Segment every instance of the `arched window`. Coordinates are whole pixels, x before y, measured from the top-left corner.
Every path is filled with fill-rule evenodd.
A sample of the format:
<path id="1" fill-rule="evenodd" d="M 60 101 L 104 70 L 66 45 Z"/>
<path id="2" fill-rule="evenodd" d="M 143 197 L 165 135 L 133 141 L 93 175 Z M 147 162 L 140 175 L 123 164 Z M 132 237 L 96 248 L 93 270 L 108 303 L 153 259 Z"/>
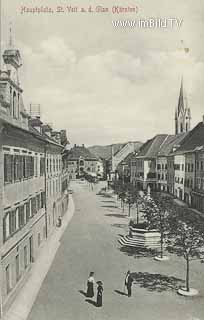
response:
<path id="1" fill-rule="evenodd" d="M 20 96 L 18 92 L 18 101 L 17 112 L 17 116 L 19 119 L 20 111 Z"/>
<path id="2" fill-rule="evenodd" d="M 17 100 L 16 93 L 14 90 L 13 95 L 13 117 L 16 118 L 17 118 Z"/>
<path id="3" fill-rule="evenodd" d="M 186 133 L 188 130 L 188 123 L 186 123 Z"/>
<path id="4" fill-rule="evenodd" d="M 12 98 L 12 88 L 10 85 L 10 115 L 12 115 L 13 99 Z"/>

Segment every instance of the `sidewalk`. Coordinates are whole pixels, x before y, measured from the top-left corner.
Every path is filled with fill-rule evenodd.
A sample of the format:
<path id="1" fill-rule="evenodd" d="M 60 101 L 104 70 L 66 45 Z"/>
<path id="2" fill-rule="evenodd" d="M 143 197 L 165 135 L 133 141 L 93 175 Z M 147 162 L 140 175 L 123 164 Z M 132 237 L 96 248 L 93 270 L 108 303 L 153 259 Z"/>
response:
<path id="1" fill-rule="evenodd" d="M 3 316 L 2 320 L 26 320 L 29 314 L 33 304 L 36 298 L 42 283 L 54 259 L 56 253 L 60 245 L 60 239 L 72 217 L 74 213 L 75 208 L 72 196 L 70 193 L 69 206 L 68 210 L 64 216 L 62 222 L 62 226 L 53 233 L 48 241 L 44 243 L 44 245 L 35 263 L 32 268 L 30 277 L 12 304 L 7 313 Z"/>

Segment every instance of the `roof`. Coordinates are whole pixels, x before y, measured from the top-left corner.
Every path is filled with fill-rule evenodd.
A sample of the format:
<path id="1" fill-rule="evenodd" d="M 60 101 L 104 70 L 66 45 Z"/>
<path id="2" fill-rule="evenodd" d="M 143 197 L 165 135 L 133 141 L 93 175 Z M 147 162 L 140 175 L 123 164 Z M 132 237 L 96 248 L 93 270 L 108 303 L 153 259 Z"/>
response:
<path id="1" fill-rule="evenodd" d="M 203 122 L 199 122 L 185 137 L 179 147 L 174 154 L 179 154 L 187 152 L 192 152 L 196 150 L 196 148 L 203 146 L 204 146 L 204 124 Z"/>
<path id="2" fill-rule="evenodd" d="M 182 141 L 186 136 L 189 133 L 180 133 L 182 134 L 172 135 L 168 135 L 164 142 L 162 144 L 158 152 L 158 156 L 167 156 L 174 151 L 174 148 L 178 148 L 180 145 Z"/>
<path id="3" fill-rule="evenodd" d="M 125 146 L 129 144 L 129 143 L 134 144 L 134 151 L 139 151 L 137 150 L 141 147 L 142 143 L 138 141 L 129 141 L 129 142 L 122 144 L 119 149 L 115 152 L 114 151 L 114 156 L 122 150 Z"/>
<path id="4" fill-rule="evenodd" d="M 79 159 L 81 157 L 85 159 L 99 160 L 98 159 L 98 158 L 86 148 L 83 146 L 76 146 L 74 147 L 69 151 L 68 156 L 68 160 L 75 159 Z"/>
<path id="5" fill-rule="evenodd" d="M 130 163 L 135 154 L 135 152 L 133 152 L 129 154 L 117 165 L 122 165 L 123 163 L 128 164 Z"/>
<path id="6" fill-rule="evenodd" d="M 43 140 L 56 145 L 62 148 L 64 146 L 60 144 L 56 141 L 50 137 L 45 133 L 41 133 L 36 129 L 30 125 L 29 126 L 29 131 L 37 137 L 43 139 Z"/>
<path id="7" fill-rule="evenodd" d="M 146 141 L 141 147 L 136 157 L 155 157 L 157 156 L 159 151 L 162 144 L 168 136 L 167 134 L 161 134 L 157 135 L 151 139 Z"/>

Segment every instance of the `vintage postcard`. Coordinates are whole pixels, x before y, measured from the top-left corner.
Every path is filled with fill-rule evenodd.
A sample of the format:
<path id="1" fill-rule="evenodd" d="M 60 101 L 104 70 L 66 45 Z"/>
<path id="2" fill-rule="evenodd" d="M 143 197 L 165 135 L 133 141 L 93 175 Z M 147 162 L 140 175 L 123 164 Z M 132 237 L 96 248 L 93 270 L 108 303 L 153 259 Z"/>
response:
<path id="1" fill-rule="evenodd" d="M 202 320 L 204 316 L 204 134 L 204 1 L 196 0 L 0 0 L 0 318 L 7 320 Z"/>

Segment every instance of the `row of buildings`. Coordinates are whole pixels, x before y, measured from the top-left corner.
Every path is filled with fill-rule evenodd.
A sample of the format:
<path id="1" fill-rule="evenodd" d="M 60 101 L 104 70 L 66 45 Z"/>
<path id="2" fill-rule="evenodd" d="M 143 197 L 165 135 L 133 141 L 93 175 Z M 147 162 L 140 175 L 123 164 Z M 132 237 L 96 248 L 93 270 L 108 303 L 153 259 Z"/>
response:
<path id="1" fill-rule="evenodd" d="M 69 179 L 73 180 L 84 177 L 84 175 L 89 175 L 98 179 L 104 179 L 104 169 L 103 160 L 99 157 L 94 154 L 87 148 L 86 148 L 84 144 L 81 146 L 75 144 L 71 149 L 66 151 L 65 154 L 68 171 Z"/>
<path id="2" fill-rule="evenodd" d="M 20 84 L 18 71 L 22 64 L 20 52 L 10 44 L 3 54 L 3 61 L 0 73 L 0 276 L 1 280 L 0 293 L 0 315 L 6 310 L 26 280 L 30 270 L 38 257 L 41 248 L 44 242 L 49 240 L 50 235 L 55 230 L 58 218 L 64 215 L 68 207 L 68 174 L 63 154 L 67 140 L 65 130 L 55 131 L 48 125 L 43 123 L 39 117 L 30 117 L 24 105 L 22 95 L 23 91 Z"/>
<path id="3" fill-rule="evenodd" d="M 204 213 L 204 117 L 191 131 L 191 112 L 187 102 L 186 94 L 184 92 L 182 79 L 178 102 L 175 114 L 175 135 L 159 134 L 148 140 L 140 146 L 138 150 L 132 153 L 130 152 L 112 171 L 112 178 L 121 179 L 125 182 L 130 182 L 139 189 L 147 190 L 148 189 L 170 193 L 175 197 L 185 202 L 190 206 Z"/>

